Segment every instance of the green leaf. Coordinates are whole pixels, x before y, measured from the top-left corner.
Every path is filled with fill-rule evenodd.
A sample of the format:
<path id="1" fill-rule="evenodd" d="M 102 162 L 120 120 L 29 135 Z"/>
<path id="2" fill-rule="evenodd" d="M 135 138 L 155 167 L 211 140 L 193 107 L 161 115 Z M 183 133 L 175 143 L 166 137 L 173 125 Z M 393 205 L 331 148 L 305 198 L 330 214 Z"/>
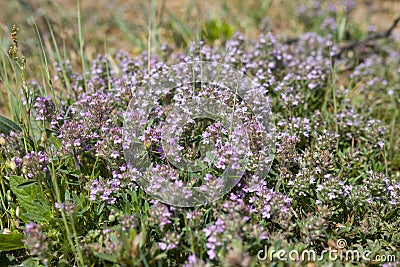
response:
<path id="1" fill-rule="evenodd" d="M 48 139 L 52 145 L 54 145 L 55 148 L 58 149 L 60 148 L 62 144 L 60 138 L 56 137 L 52 132 L 49 136 L 51 136 Z"/>
<path id="2" fill-rule="evenodd" d="M 212 152 L 208 151 L 206 153 L 206 158 L 211 162 L 215 162 L 216 158 L 216 157 Z"/>
<path id="3" fill-rule="evenodd" d="M 37 182 L 33 180 L 29 180 L 27 181 L 22 183 L 18 185 L 17 184 L 17 189 L 21 189 L 28 186 L 32 185 L 32 184 Z"/>
<path id="4" fill-rule="evenodd" d="M 8 135 L 11 131 L 18 132 L 22 131 L 22 130 L 19 125 L 7 118 L 1 115 L 0 116 L 0 133 L 3 133 Z"/>
<path id="5" fill-rule="evenodd" d="M 103 253 L 93 251 L 93 254 L 97 257 L 103 260 L 109 261 L 115 263 L 119 262 L 118 261 L 118 259 L 114 256 Z"/>
<path id="6" fill-rule="evenodd" d="M 46 200 L 42 195 L 39 188 L 33 183 L 20 176 L 10 176 L 10 186 L 11 190 L 16 196 L 19 204 L 21 208 L 21 218 L 26 220 L 25 222 L 31 221 L 38 222 L 45 222 L 50 220 L 51 218 L 50 208 Z"/>
<path id="7" fill-rule="evenodd" d="M 29 258 L 22 262 L 21 266 L 20 264 L 19 266 L 30 267 L 43 267 L 45 266 L 40 263 L 40 258 L 38 257 L 29 257 Z"/>
<path id="8" fill-rule="evenodd" d="M 400 208 L 396 207 L 398 208 L 395 208 L 389 212 L 385 215 L 383 216 L 385 220 L 389 220 L 393 218 L 395 216 L 397 216 L 400 209 Z"/>
<path id="9" fill-rule="evenodd" d="M 22 130 L 20 126 L 18 124 L 11 120 L 1 115 L 0 116 L 0 133 L 2 133 L 8 135 L 9 135 L 11 131 L 16 132 L 22 132 Z M 26 137 L 26 140 L 28 144 L 32 147 L 33 147 L 33 142 L 32 138 L 28 137 Z"/>
<path id="10" fill-rule="evenodd" d="M 105 204 L 106 203 L 102 203 L 98 206 L 97 211 L 97 215 L 100 215 L 102 212 L 104 208 Z"/>
<path id="11" fill-rule="evenodd" d="M 214 19 L 212 20 L 208 20 L 203 27 L 202 36 L 202 37 L 207 39 L 211 41 L 212 42 L 218 39 L 227 40 L 234 32 L 233 28 L 231 27 L 224 21 Z"/>
<path id="12" fill-rule="evenodd" d="M 24 248 L 24 245 L 21 240 L 23 239 L 23 234 L 22 234 L 18 232 L 12 232 L 14 233 L 6 234 L 0 234 L 0 251 L 9 251 Z"/>
<path id="13" fill-rule="evenodd" d="M 79 212 L 79 216 L 83 216 L 85 212 L 86 213 L 90 208 L 91 207 L 87 206 L 80 211 Z"/>

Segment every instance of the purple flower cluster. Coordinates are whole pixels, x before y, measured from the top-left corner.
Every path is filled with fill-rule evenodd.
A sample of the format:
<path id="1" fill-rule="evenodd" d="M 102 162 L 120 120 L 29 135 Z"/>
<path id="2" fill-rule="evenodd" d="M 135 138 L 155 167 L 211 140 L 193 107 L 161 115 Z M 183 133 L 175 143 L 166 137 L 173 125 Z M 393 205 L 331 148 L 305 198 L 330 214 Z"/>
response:
<path id="1" fill-rule="evenodd" d="M 31 254 L 34 255 L 44 256 L 47 252 L 49 245 L 46 239 L 46 236 L 42 233 L 41 228 L 41 226 L 32 222 L 28 224 L 27 224 L 25 229 L 23 242 L 27 246 L 30 251 Z"/>
<path id="2" fill-rule="evenodd" d="M 225 221 L 220 218 L 217 218 L 214 224 L 210 225 L 208 228 L 204 228 L 203 231 L 207 239 L 207 243 L 206 244 L 208 257 L 212 260 L 216 257 L 216 248 L 222 245 L 221 239 L 225 241 L 226 241 L 226 237 L 224 236 L 225 230 Z"/>
<path id="3" fill-rule="evenodd" d="M 171 250 L 178 247 L 179 243 L 180 235 L 179 233 L 180 231 L 181 230 L 177 229 L 173 231 L 166 231 L 168 232 L 164 233 L 164 236 L 161 241 L 157 243 L 162 251 Z"/>
<path id="4" fill-rule="evenodd" d="M 135 177 L 130 173 L 126 171 L 126 166 L 120 166 L 120 171 L 113 171 L 111 176 L 107 179 L 99 178 L 91 181 L 90 190 L 90 200 L 94 201 L 98 200 L 107 202 L 108 204 L 112 204 L 116 202 L 116 198 L 121 191 L 128 190 L 132 190 L 137 188 L 137 185 L 135 183 Z"/>
<path id="5" fill-rule="evenodd" d="M 261 35 L 258 40 L 248 42 L 239 34 L 227 43 L 228 52 L 223 58 L 214 48 L 196 45 L 192 47 L 193 55 L 189 57 L 174 54 L 170 56 L 174 63 L 185 62 L 196 59 L 222 60 L 239 68 L 261 85 L 260 89 L 273 96 L 264 100 L 272 104 L 277 116 L 277 152 L 273 168 L 276 173 L 265 180 L 250 173 L 241 181 L 236 190 L 217 203 L 211 220 L 205 224 L 202 210 L 185 211 L 185 217 L 195 239 L 204 239 L 205 254 L 193 254 L 186 260 L 189 266 L 201 265 L 200 256 L 216 262 L 229 250 L 233 249 L 231 241 L 246 242 L 250 240 L 267 240 L 278 235 L 277 229 L 291 230 L 294 226 L 292 209 L 317 207 L 318 212 L 303 219 L 304 228 L 300 229 L 308 242 L 326 238 L 329 220 L 332 214 L 328 206 L 342 203 L 354 207 L 369 203 L 377 204 L 385 202 L 398 205 L 399 183 L 377 172 L 369 173 L 363 181 L 353 182 L 358 175 L 355 170 L 361 164 L 380 159 L 379 151 L 383 149 L 387 132 L 381 121 L 365 117 L 352 106 L 346 90 L 337 92 L 341 104 L 336 113 L 329 115 L 330 120 L 318 109 L 324 100 L 331 73 L 332 57 L 339 50 L 330 37 L 322 37 L 315 34 L 305 34 L 296 44 L 283 44 L 270 33 Z M 96 126 L 86 132 L 99 132 L 89 140 L 93 141 L 92 151 L 109 162 L 115 171 L 107 179 L 101 178 L 91 181 L 91 200 L 117 205 L 119 194 L 128 188 L 134 189 L 134 177 L 124 180 L 126 169 L 118 170 L 118 161 L 123 159 L 121 146 L 121 127 L 109 115 L 115 112 L 112 105 L 106 112 L 88 96 L 94 93 L 88 92 L 77 103 L 77 111 L 73 110 L 74 117 L 84 119 L 89 117 Z M 172 181 L 181 194 L 184 185 L 179 173 L 165 166 L 169 151 L 165 151 L 162 144 L 165 111 L 159 105 L 152 111 L 151 116 L 154 121 L 151 126 L 146 128 L 142 139 L 156 163 L 150 180 L 155 189 L 162 187 L 161 179 Z M 154 200 L 150 206 L 148 222 L 160 234 L 156 239 L 156 248 L 168 253 L 185 244 L 188 237 L 175 223 L 181 221 L 181 211 Z M 148 77 L 145 65 L 144 55 L 134 60 L 120 52 L 122 78 L 109 77 L 117 87 L 128 87 L 134 92 Z M 214 158 L 209 160 L 216 169 L 224 170 L 226 159 L 230 159 L 233 145 L 224 139 L 223 127 L 217 123 L 208 125 L 201 134 L 202 145 L 215 144 Z M 116 100 L 104 93 L 100 93 L 95 98 L 103 104 L 108 104 Z M 176 142 L 177 151 L 186 154 L 189 150 L 181 143 Z M 151 62 L 151 73 L 161 66 L 154 57 Z M 213 181 L 219 173 L 208 173 L 203 179 Z M 338 156 L 335 151 L 343 147 L 353 148 Z M 178 93 L 174 99 L 176 105 L 185 105 Z M 196 185 L 201 179 L 194 177 L 185 185 Z M 229 95 L 219 94 L 217 98 L 229 100 Z M 119 99 L 126 92 L 119 88 Z M 243 120 L 245 112 L 238 112 L 238 116 Z M 106 86 L 97 82 L 90 86 Z M 365 151 L 362 147 L 368 147 L 373 153 Z M 92 109 L 85 108 L 92 101 Z M 337 169 L 337 164 L 341 164 L 342 170 Z M 306 108 L 311 102 L 314 106 Z M 229 152 L 226 156 L 222 151 Z"/>
<path id="6" fill-rule="evenodd" d="M 204 261 L 197 258 L 196 255 L 192 254 L 188 256 L 188 258 L 186 263 L 182 266 L 187 267 L 199 267 L 206 266 L 205 262 Z"/>
<path id="7" fill-rule="evenodd" d="M 104 93 L 100 91 L 84 93 L 71 109 L 71 119 L 67 120 L 60 128 L 58 137 L 62 140 L 63 150 L 68 153 L 79 154 L 79 152 L 93 150 L 97 146 L 99 149 L 99 153 L 102 153 L 102 147 L 104 147 L 107 137 L 112 138 L 120 134 L 120 129 L 116 129 L 115 122 L 117 114 L 113 114 L 114 106 L 115 105 L 119 104 L 120 98 L 118 94 L 114 92 Z"/>
<path id="8" fill-rule="evenodd" d="M 124 215 L 121 220 L 121 230 L 125 232 L 129 232 L 129 230 L 133 229 L 137 226 L 137 222 L 136 218 L 132 215 Z"/>
<path id="9" fill-rule="evenodd" d="M 57 202 L 55 202 L 55 208 L 56 208 L 61 212 L 63 210 L 67 216 L 71 215 L 75 213 L 75 205 L 71 200 L 67 200 L 67 201 L 60 204 Z"/>
<path id="10" fill-rule="evenodd" d="M 41 121 L 48 120 L 52 116 L 54 112 L 55 106 L 51 98 L 49 97 L 37 97 L 34 104 L 35 111 L 36 109 L 36 119 Z"/>
<path id="11" fill-rule="evenodd" d="M 16 171 L 17 167 L 21 167 L 21 160 L 22 158 L 25 154 L 24 146 L 23 135 L 21 132 L 17 132 L 11 131 L 8 136 L 3 133 L 0 134 L 1 144 L 0 149 L 1 155 L 3 155 L 5 160 L 8 159 L 8 165 L 12 167 L 12 171 Z"/>
<path id="12" fill-rule="evenodd" d="M 32 179 L 39 176 L 40 175 L 45 175 L 48 171 L 48 165 L 50 162 L 50 160 L 46 152 L 39 151 L 39 152 L 32 151 L 32 152 L 27 153 L 22 159 L 17 157 L 14 160 L 17 166 L 21 168 L 21 171 L 27 178 Z"/>
<path id="13" fill-rule="evenodd" d="M 397 86 L 399 79 L 400 67 L 399 69 L 400 55 L 397 51 L 390 51 L 389 57 L 387 59 L 379 55 L 375 54 L 366 57 L 363 62 L 362 62 L 356 66 L 350 75 L 350 78 L 354 81 L 355 89 L 361 93 L 366 98 L 370 100 L 380 92 L 385 91 L 389 99 L 394 95 L 399 92 L 399 87 Z M 387 70 L 382 68 L 380 66 L 387 66 Z M 388 78 L 390 78 L 390 83 L 388 79 Z"/>
<path id="14" fill-rule="evenodd" d="M 338 27 L 336 21 L 336 17 L 349 16 L 352 11 L 356 8 L 356 2 L 353 0 L 346 0 L 336 1 L 334 4 L 330 1 L 313 0 L 311 1 L 306 1 L 297 7 L 296 12 L 295 12 L 300 21 L 303 23 L 307 30 L 315 30 L 315 26 L 319 26 L 318 22 L 323 22 L 319 25 L 321 30 L 332 33 L 336 31 Z"/>
<path id="15" fill-rule="evenodd" d="M 154 203 L 152 207 L 149 212 L 151 220 L 154 221 L 155 224 L 160 226 L 162 230 L 166 225 L 168 225 L 172 223 L 172 214 L 170 210 L 170 209 L 174 209 L 172 207 L 170 208 L 166 205 L 161 203 L 158 201 L 154 201 Z"/>

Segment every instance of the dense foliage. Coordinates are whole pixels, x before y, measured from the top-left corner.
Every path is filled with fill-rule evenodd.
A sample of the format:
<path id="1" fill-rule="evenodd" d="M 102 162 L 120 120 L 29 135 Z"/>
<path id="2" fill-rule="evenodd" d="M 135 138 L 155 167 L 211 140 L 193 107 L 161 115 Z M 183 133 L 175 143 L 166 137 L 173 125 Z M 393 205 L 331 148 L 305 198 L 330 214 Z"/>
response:
<path id="1" fill-rule="evenodd" d="M 296 40 L 287 42 L 267 31 L 256 40 L 248 40 L 238 33 L 226 42 L 225 48 L 209 46 L 205 43 L 193 43 L 185 56 L 164 45 L 161 55 L 148 58 L 148 53 L 133 57 L 122 51 L 112 58 L 101 54 L 90 65 L 86 72 L 75 71 L 67 61 L 54 64 L 51 90 L 33 79 L 22 84 L 19 109 L 14 112 L 20 120 L 20 124 L 5 120 L 0 140 L 1 218 L 0 248 L 2 264 L 34 266 L 256 266 L 282 263 L 274 256 L 261 262 L 257 257 L 262 249 L 292 251 L 314 250 L 319 253 L 325 249 L 371 251 L 370 260 L 362 263 L 373 263 L 377 255 L 394 255 L 399 262 L 400 195 L 399 118 L 400 100 L 400 56 L 397 42 L 389 38 L 382 51 L 370 49 L 356 59 L 345 54 L 337 35 L 323 34 L 337 29 L 331 15 L 337 13 L 332 6 L 323 13 L 311 14 L 323 9 L 319 6 L 310 7 L 302 6 L 297 13 L 306 26 L 312 28 L 316 17 L 323 19 L 320 34 L 306 32 Z M 261 100 L 271 106 L 276 132 L 276 152 L 268 177 L 256 177 L 248 170 L 235 188 L 221 199 L 204 206 L 192 208 L 177 208 L 153 199 L 143 191 L 125 162 L 123 148 L 123 115 L 130 100 L 150 77 L 163 68 L 195 60 L 221 62 L 237 69 L 257 83 L 265 98 Z M 181 143 L 183 152 L 190 154 L 194 137 L 202 135 L 205 141 L 220 125 L 195 122 L 193 126 L 205 131 L 184 131 L 185 142 Z M 166 163 L 160 143 L 160 129 L 156 123 L 146 131 L 146 145 L 152 148 L 155 162 Z M 216 153 L 216 169 L 224 169 L 230 142 L 220 141 L 222 153 Z M 348 260 L 325 258 L 318 265 L 331 263 L 340 266 Z M 19 58 L 16 50 L 9 53 L 23 72 L 24 58 Z M 338 247 L 337 241 L 345 239 L 346 247 Z M 297 259 L 292 265 L 307 263 Z M 159 172 L 173 175 L 160 167 Z M 155 111 L 154 121 L 161 116 Z M 347 13 L 353 6 L 344 6 Z"/>

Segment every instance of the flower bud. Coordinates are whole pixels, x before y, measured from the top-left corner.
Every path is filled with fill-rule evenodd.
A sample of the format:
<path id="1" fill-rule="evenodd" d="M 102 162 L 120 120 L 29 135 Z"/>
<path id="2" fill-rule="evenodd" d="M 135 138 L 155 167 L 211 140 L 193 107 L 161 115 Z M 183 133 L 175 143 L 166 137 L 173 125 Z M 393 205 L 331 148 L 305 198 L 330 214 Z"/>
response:
<path id="1" fill-rule="evenodd" d="M 9 189 L 7 192 L 7 200 L 8 202 L 12 202 L 13 198 L 12 200 L 11 194 Z"/>
<path id="2" fill-rule="evenodd" d="M 12 160 L 9 162 L 10 168 L 11 170 L 15 171 L 17 168 L 16 164 L 14 160 Z"/>
<path id="3" fill-rule="evenodd" d="M 4 137 L 0 136 L 0 145 L 4 147 L 6 145 L 6 141 Z"/>
<path id="4" fill-rule="evenodd" d="M 46 131 L 43 131 L 41 137 L 41 142 L 45 145 L 47 142 L 47 136 Z"/>
<path id="5" fill-rule="evenodd" d="M 115 221 L 115 217 L 112 213 L 111 216 L 110 214 L 108 218 L 110 222 L 114 222 Z"/>
<path id="6" fill-rule="evenodd" d="M 19 218 L 20 214 L 20 209 L 18 205 L 15 212 L 17 218 Z"/>
<path id="7" fill-rule="evenodd" d="M 151 142 L 149 140 L 145 140 L 144 143 L 146 148 L 149 149 L 151 146 Z"/>

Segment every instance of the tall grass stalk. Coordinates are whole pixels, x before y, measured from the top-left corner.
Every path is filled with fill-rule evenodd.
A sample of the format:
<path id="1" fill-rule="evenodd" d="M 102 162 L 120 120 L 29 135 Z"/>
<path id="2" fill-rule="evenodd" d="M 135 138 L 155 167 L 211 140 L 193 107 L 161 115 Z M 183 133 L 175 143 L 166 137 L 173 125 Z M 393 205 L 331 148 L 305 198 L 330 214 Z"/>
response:
<path id="1" fill-rule="evenodd" d="M 81 9 L 80 0 L 77 0 L 77 12 L 78 22 L 79 40 L 80 54 L 82 65 L 82 70 L 84 82 L 84 88 L 82 89 L 86 90 L 87 86 L 86 67 L 86 62 L 84 54 L 84 45 L 83 30 L 81 14 Z"/>
<path id="2" fill-rule="evenodd" d="M 72 91 L 69 79 L 66 72 L 64 63 L 60 53 L 56 39 L 54 33 L 52 26 L 49 22 L 47 18 L 47 17 L 44 16 L 47 26 L 48 26 L 51 37 L 53 44 L 53 49 L 55 50 L 56 58 L 57 61 L 61 69 L 67 90 L 70 92 L 72 92 Z M 66 58 L 66 54 L 64 57 L 64 61 Z"/>
<path id="3" fill-rule="evenodd" d="M 72 216 L 70 217 L 71 221 L 71 226 L 73 230 L 73 231 L 72 235 L 69 226 L 64 209 L 62 207 L 60 211 L 62 218 L 63 223 L 65 228 L 67 239 L 72 250 L 77 252 L 78 256 L 77 258 L 79 262 L 79 266 L 85 267 L 82 253 L 77 234 L 75 229 L 73 220 Z M 54 164 L 55 163 L 51 162 L 51 176 L 53 188 L 56 196 L 57 201 L 60 205 L 60 207 L 62 202 L 59 189 L 58 184 L 56 177 Z M 72 236 L 73 236 L 74 237 L 75 245 L 71 237 Z M 76 245 L 76 250 L 75 248 Z"/>

